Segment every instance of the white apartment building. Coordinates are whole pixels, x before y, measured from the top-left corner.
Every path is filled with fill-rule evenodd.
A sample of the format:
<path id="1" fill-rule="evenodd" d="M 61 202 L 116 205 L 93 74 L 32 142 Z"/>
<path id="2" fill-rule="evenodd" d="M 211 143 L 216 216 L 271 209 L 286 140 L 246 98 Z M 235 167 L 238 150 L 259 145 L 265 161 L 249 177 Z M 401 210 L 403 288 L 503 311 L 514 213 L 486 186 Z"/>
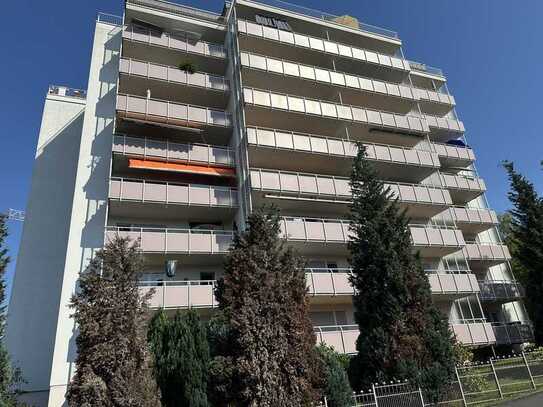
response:
<path id="1" fill-rule="evenodd" d="M 511 273 L 509 251 L 499 238 L 496 213 L 486 205 L 484 180 L 476 173 L 475 154 L 464 139 L 464 125 L 455 112 L 455 101 L 442 70 L 407 60 L 402 50 L 402 41 L 395 32 L 368 25 L 350 16 L 335 16 L 275 0 L 238 0 L 226 4 L 221 15 L 159 0 L 127 0 L 123 18 L 100 14 L 96 25 L 87 91 L 79 91 L 58 85 L 48 88 L 36 153 L 31 188 L 9 310 L 7 344 L 15 362 L 21 367 L 27 381 L 25 398 L 39 406 L 62 406 L 67 385 L 74 371 L 76 329 L 68 305 L 80 275 L 95 252 L 114 234 L 140 239 L 147 269 L 141 290 L 156 289 L 150 306 L 171 310 L 196 308 L 207 317 L 217 305 L 212 291 L 235 230 L 244 228 L 247 214 L 260 205 L 272 203 L 282 209 L 282 237 L 308 260 L 307 282 L 316 337 L 344 353 L 354 353 L 358 329 L 354 322 L 347 247 L 348 233 L 349 175 L 358 140 L 366 144 L 369 158 L 410 216 L 413 247 L 420 251 L 436 302 L 459 340 L 473 347 L 522 344 L 533 337 L 521 300 L 524 292 Z M 172 277 L 165 274 L 165 263 L 177 259 L 177 271 Z"/>

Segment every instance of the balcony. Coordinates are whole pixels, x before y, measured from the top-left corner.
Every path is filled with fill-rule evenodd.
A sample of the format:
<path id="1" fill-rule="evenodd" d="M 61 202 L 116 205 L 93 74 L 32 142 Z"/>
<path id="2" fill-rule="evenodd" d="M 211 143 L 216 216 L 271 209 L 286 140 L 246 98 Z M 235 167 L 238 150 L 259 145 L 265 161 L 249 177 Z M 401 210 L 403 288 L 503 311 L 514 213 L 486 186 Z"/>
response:
<path id="1" fill-rule="evenodd" d="M 329 255 L 346 256 L 348 251 L 346 244 L 350 238 L 349 221 L 337 219 L 300 218 L 283 217 L 280 224 L 281 229 L 280 236 L 305 255 Z M 422 257 L 439 257 L 460 250 L 464 243 L 462 233 L 455 229 L 443 229 L 415 225 L 409 227 L 414 249 L 420 252 Z"/>
<path id="2" fill-rule="evenodd" d="M 483 179 L 479 177 L 467 175 L 448 173 L 441 172 L 440 177 L 441 185 L 449 190 L 454 203 L 460 205 L 465 204 L 483 194 L 486 190 L 486 185 Z"/>
<path id="3" fill-rule="evenodd" d="M 506 245 L 495 243 L 466 242 L 466 245 L 463 250 L 465 258 L 469 261 L 472 268 L 483 269 L 511 260 L 511 255 Z"/>
<path id="4" fill-rule="evenodd" d="M 348 178 L 280 171 L 276 170 L 250 169 L 251 183 L 255 204 L 259 205 L 264 203 L 271 198 L 276 200 L 276 204 L 282 209 L 286 211 L 302 213 L 307 211 L 307 204 L 311 202 L 313 211 L 332 214 L 347 214 L 352 197 Z M 444 210 L 451 201 L 447 191 L 443 189 L 417 184 L 384 183 L 397 198 L 401 208 L 406 208 L 410 217 L 430 217 Z"/>
<path id="5" fill-rule="evenodd" d="M 422 118 L 374 110 L 343 104 L 339 104 L 285 94 L 273 93 L 269 91 L 244 87 L 243 91 L 246 108 L 246 121 L 251 126 L 268 127 L 273 128 L 278 122 L 282 123 L 282 127 L 299 132 L 311 131 L 324 135 L 335 135 L 347 125 L 353 135 L 355 134 L 360 141 L 379 141 L 379 134 L 373 134 L 372 130 L 384 129 L 396 131 L 408 134 L 422 135 L 428 131 L 427 123 Z"/>
<path id="6" fill-rule="evenodd" d="M 481 208 L 457 207 L 451 207 L 449 212 L 450 218 L 460 229 L 469 234 L 476 234 L 494 227 L 498 224 L 498 219 L 496 214 L 493 210 Z"/>
<path id="7" fill-rule="evenodd" d="M 521 284 L 516 281 L 484 280 L 479 280 L 479 285 L 481 289 L 480 298 L 482 301 L 497 302 L 506 302 L 515 301 L 523 298 L 525 294 L 524 289 Z"/>
<path id="8" fill-rule="evenodd" d="M 221 265 L 221 255 L 226 254 L 233 240 L 233 231 L 198 230 L 194 229 L 170 228 L 140 227 L 127 227 L 107 226 L 105 236 L 106 243 L 118 236 L 122 238 L 128 238 L 133 241 L 139 240 L 141 249 L 145 256 L 146 263 L 163 265 L 165 255 L 173 259 L 181 258 L 185 263 L 191 262 L 197 263 L 204 261 L 208 264 L 214 261 Z"/>
<path id="9" fill-rule="evenodd" d="M 507 345 L 520 344 L 534 341 L 534 335 L 532 326 L 524 322 L 506 323 L 493 323 L 492 328 L 496 337 L 496 341 L 498 345 Z"/>
<path id="10" fill-rule="evenodd" d="M 317 344 L 323 343 L 333 348 L 336 352 L 344 354 L 357 354 L 356 345 L 356 341 L 359 335 L 359 330 L 358 325 L 334 325 L 332 326 L 318 326 L 314 327 L 314 331 L 317 338 Z"/>
<path id="11" fill-rule="evenodd" d="M 425 114 L 424 117 L 430 129 L 430 137 L 433 141 L 444 142 L 448 140 L 452 137 L 459 137 L 465 132 L 465 128 L 462 122 L 456 119 L 452 119 L 444 117 L 436 116 Z"/>
<path id="12" fill-rule="evenodd" d="M 352 269 L 348 268 L 339 268 L 335 269 L 325 268 L 306 268 L 306 280 L 308 288 L 308 293 L 311 298 L 311 302 L 315 304 L 327 304 L 348 303 L 352 302 L 352 297 L 354 290 L 348 279 Z"/>
<path id="13" fill-rule="evenodd" d="M 300 170 L 317 173 L 326 167 L 332 174 L 346 176 L 350 175 L 352 168 L 352 160 L 357 154 L 357 147 L 355 143 L 343 139 L 324 137 L 315 135 L 289 132 L 281 130 L 250 127 L 246 129 L 250 152 L 249 157 L 251 166 L 266 168 L 280 167 L 282 169 L 295 171 Z M 400 182 L 419 182 L 427 177 L 439 168 L 439 159 L 436 153 L 393 145 L 370 143 L 365 143 L 367 159 L 371 160 L 382 179 L 393 179 Z M 403 172 L 404 166 L 408 166 Z M 273 154 L 269 153 L 272 148 Z"/>
<path id="14" fill-rule="evenodd" d="M 215 308 L 218 304 L 214 295 L 216 280 L 191 280 L 187 281 L 140 281 L 140 294 L 145 295 L 152 291 L 153 292 L 149 301 L 149 307 L 153 309 L 157 308 L 168 309 L 210 308 Z"/>
<path id="15" fill-rule="evenodd" d="M 459 342 L 469 346 L 485 346 L 497 343 L 496 342 L 496 337 L 492 325 L 484 319 L 474 319 L 472 320 L 467 320 L 450 323 L 451 329 Z"/>
<path id="16" fill-rule="evenodd" d="M 192 34 L 180 32 L 176 34 L 156 31 L 135 25 L 129 25 L 124 27 L 122 34 L 123 40 L 122 57 L 129 58 L 139 59 L 169 65 L 178 65 L 184 54 L 189 57 L 201 69 L 206 72 L 224 74 L 226 65 L 226 50 L 222 44 L 209 43 L 198 39 Z"/>
<path id="17" fill-rule="evenodd" d="M 454 145 L 434 142 L 433 141 L 432 146 L 434 150 L 438 155 L 444 167 L 459 167 L 463 168 L 467 167 L 472 164 L 475 160 L 475 156 L 473 150 L 469 147 L 462 147 Z"/>
<path id="18" fill-rule="evenodd" d="M 445 81 L 445 77 L 442 70 L 440 68 L 436 68 L 422 63 L 412 61 L 408 61 L 410 66 L 411 71 L 416 74 L 429 75 L 441 81 Z"/>
<path id="19" fill-rule="evenodd" d="M 438 296 L 437 299 L 454 300 L 472 294 L 479 293 L 480 289 L 475 275 L 470 273 L 445 273 L 442 271 L 432 271 L 427 273 L 431 289 L 433 294 Z"/>
<path id="20" fill-rule="evenodd" d="M 414 87 L 413 92 L 419 101 L 419 103 L 423 112 L 435 116 L 444 116 L 452 110 L 456 104 L 453 96 L 447 93 L 422 88 Z"/>
<path id="21" fill-rule="evenodd" d="M 117 132 L 132 134 L 137 131 L 129 127 L 134 123 L 138 126 L 142 123 L 196 133 L 200 133 L 206 130 L 206 139 L 213 139 L 218 144 L 225 144 L 230 133 L 231 119 L 230 114 L 222 110 L 217 110 L 196 106 L 154 99 L 148 99 L 144 97 L 132 95 L 118 94 L 116 109 L 120 123 L 117 123 Z M 215 133 L 209 130 L 215 128 Z M 128 126 L 124 126 L 127 121 Z"/>
<path id="22" fill-rule="evenodd" d="M 229 87 L 229 83 L 224 77 L 203 72 L 188 73 L 176 67 L 121 57 L 119 68 L 121 76 L 119 86 L 119 93 L 135 94 L 142 96 L 146 95 L 147 89 L 151 89 L 154 98 L 179 102 L 189 102 L 216 108 L 223 108 L 227 105 Z"/>
<path id="23" fill-rule="evenodd" d="M 411 87 L 406 85 L 382 81 L 371 78 L 348 74 L 331 69 L 326 69 L 281 59 L 268 57 L 250 53 L 241 52 L 241 65 L 247 68 L 242 72 L 244 84 L 249 87 L 258 86 L 265 80 L 270 83 L 269 89 L 275 92 L 284 93 L 294 90 L 306 97 L 325 98 L 332 100 L 337 99 L 337 93 L 341 92 L 343 103 L 362 106 L 370 108 L 389 110 L 405 114 L 412 110 L 417 100 Z"/>
<path id="24" fill-rule="evenodd" d="M 235 167 L 235 155 L 231 148 L 201 144 L 175 143 L 168 140 L 159 140 L 147 138 L 139 138 L 122 135 L 114 135 L 113 142 L 112 151 L 117 154 L 133 157 L 140 157 L 144 159 L 159 159 L 168 162 L 181 162 L 201 164 L 206 164 L 212 166 L 216 166 Z"/>
<path id="25" fill-rule="evenodd" d="M 184 219 L 189 218 L 202 220 L 231 219 L 234 215 L 238 205 L 238 192 L 236 188 L 223 187 L 211 185 L 201 185 L 181 183 L 175 183 L 138 179 L 112 178 L 110 182 L 109 195 L 109 215 L 116 217 L 158 219 L 175 219 L 180 217 L 180 206 L 183 206 L 182 215 Z"/>
<path id="26" fill-rule="evenodd" d="M 304 62 L 317 66 L 327 66 L 331 68 L 331 58 L 335 59 L 337 71 L 358 74 L 365 71 L 369 76 L 395 82 L 399 82 L 408 75 L 410 67 L 407 61 L 396 57 L 358 48 L 352 46 L 301 34 L 273 28 L 248 21 L 238 19 L 238 33 L 243 34 L 239 38 L 241 50 L 254 52 L 273 57 L 283 58 L 299 62 Z"/>

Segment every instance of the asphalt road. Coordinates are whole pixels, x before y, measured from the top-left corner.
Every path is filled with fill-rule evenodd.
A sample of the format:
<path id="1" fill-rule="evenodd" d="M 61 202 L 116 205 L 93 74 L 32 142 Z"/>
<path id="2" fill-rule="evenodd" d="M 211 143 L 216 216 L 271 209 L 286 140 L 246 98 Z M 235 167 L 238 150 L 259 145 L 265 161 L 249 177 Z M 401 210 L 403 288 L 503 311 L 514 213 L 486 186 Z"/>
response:
<path id="1" fill-rule="evenodd" d="M 540 392 L 533 395 L 519 399 L 510 401 L 499 405 L 501 407 L 543 407 L 543 392 Z"/>

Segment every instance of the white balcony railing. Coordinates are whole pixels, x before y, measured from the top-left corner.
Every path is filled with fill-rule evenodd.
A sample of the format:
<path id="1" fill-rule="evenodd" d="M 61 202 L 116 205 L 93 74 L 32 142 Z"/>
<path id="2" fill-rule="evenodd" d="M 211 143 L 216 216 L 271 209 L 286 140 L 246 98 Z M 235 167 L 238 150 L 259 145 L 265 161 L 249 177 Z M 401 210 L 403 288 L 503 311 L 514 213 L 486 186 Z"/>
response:
<path id="1" fill-rule="evenodd" d="M 147 158 L 159 158 L 168 161 L 181 161 L 190 163 L 192 162 L 200 164 L 228 166 L 230 167 L 235 165 L 234 153 L 230 148 L 201 144 L 175 143 L 168 140 L 157 140 L 146 138 L 131 137 L 123 135 L 114 135 L 112 150 L 116 153 Z"/>
<path id="2" fill-rule="evenodd" d="M 222 45 L 210 43 L 196 39 L 188 33 L 177 33 L 175 34 L 151 30 L 137 25 L 129 25 L 124 27 L 122 35 L 124 39 L 148 44 L 150 45 L 164 47 L 172 50 L 223 59 L 226 57 L 226 50 Z"/>
<path id="3" fill-rule="evenodd" d="M 486 185 L 483 179 L 479 177 L 475 176 L 470 176 L 458 174 L 445 173 L 441 172 L 440 175 L 441 184 L 446 188 L 462 190 L 474 191 L 478 191 L 482 192 L 486 191 Z"/>
<path id="4" fill-rule="evenodd" d="M 482 346 L 496 343 L 496 337 L 491 324 L 484 319 L 475 319 L 471 320 L 467 320 L 452 322 L 450 324 L 451 329 L 456 337 L 458 341 L 466 345 L 478 346 Z"/>
<path id="5" fill-rule="evenodd" d="M 190 205 L 217 207 L 227 207 L 232 208 L 237 207 L 238 203 L 237 195 L 238 189 L 209 185 L 186 184 L 155 181 L 151 181 L 140 179 L 113 178 L 110 180 L 109 199 L 124 200 L 142 202 L 154 202 L 167 204 Z"/>
<path id="6" fill-rule="evenodd" d="M 289 172 L 276 170 L 250 169 L 251 187 L 256 190 L 276 192 L 283 194 L 308 195 L 331 199 L 329 198 L 345 201 L 351 201 L 352 195 L 348 178 Z M 446 189 L 419 184 L 391 183 L 384 183 L 385 187 L 390 187 L 391 191 L 398 200 L 404 203 L 418 203 L 422 204 L 447 205 L 452 202 L 449 193 Z"/>
<path id="7" fill-rule="evenodd" d="M 411 234 L 412 242 L 415 247 L 444 247 L 461 248 L 466 244 L 461 230 L 454 227 L 435 226 L 419 225 L 413 224 L 409 226 Z"/>
<path id="8" fill-rule="evenodd" d="M 437 272 L 435 273 L 428 273 L 428 277 L 433 295 L 434 294 L 465 294 L 478 293 L 480 289 L 475 275 L 470 273 L 461 273 L 463 274 Z"/>
<path id="9" fill-rule="evenodd" d="M 111 240 L 117 235 L 123 238 L 129 238 L 134 241 L 139 240 L 142 252 L 151 253 L 214 254 L 222 254 L 227 252 L 233 240 L 233 231 L 227 231 L 202 230 L 192 229 L 164 228 L 142 227 L 106 227 L 106 242 Z"/>
<path id="10" fill-rule="evenodd" d="M 225 92 L 229 90 L 228 81 L 222 76 L 218 76 L 203 72 L 196 72 L 192 74 L 185 72 L 178 67 L 126 58 L 121 58 L 119 68 L 120 73 L 124 74 L 137 76 L 164 81 L 177 84 Z"/>
<path id="11" fill-rule="evenodd" d="M 317 338 L 317 344 L 323 343 L 334 348 L 337 352 L 345 354 L 353 354 L 357 353 L 356 346 L 356 341 L 359 335 L 359 329 L 358 325 L 335 325 L 331 326 L 315 326 L 314 331 Z"/>
<path id="12" fill-rule="evenodd" d="M 305 35 L 277 29 L 248 21 L 238 19 L 238 30 L 240 33 L 258 37 L 288 45 L 352 59 L 358 61 L 382 66 L 402 71 L 409 71 L 410 67 L 407 60 L 362 49 L 343 44 Z"/>
<path id="13" fill-rule="evenodd" d="M 154 99 L 148 99 L 144 97 L 122 94 L 117 94 L 117 111 L 122 113 L 127 116 L 132 116 L 139 119 L 147 121 L 157 121 L 163 123 L 174 125 L 182 125 L 190 122 L 215 126 L 228 127 L 232 124 L 230 114 L 224 111 L 211 109 L 197 106 Z"/>
<path id="14" fill-rule="evenodd" d="M 443 104 L 450 105 L 451 107 L 455 105 L 455 100 L 453 96 L 447 93 L 437 92 L 432 90 L 414 87 L 413 92 L 416 98 L 420 100 Z"/>
<path id="15" fill-rule="evenodd" d="M 514 300 L 524 297 L 525 292 L 521 284 L 516 281 L 500 280 L 479 280 L 479 285 L 481 289 L 480 296 L 481 300 L 485 301 Z"/>
<path id="16" fill-rule="evenodd" d="M 429 127 L 436 128 L 440 130 L 445 130 L 460 133 L 464 133 L 465 129 L 463 122 L 458 120 L 449 118 L 430 115 L 424 115 L 425 118 Z"/>
<path id="17" fill-rule="evenodd" d="M 339 139 L 308 134 L 304 134 L 284 131 L 281 130 L 247 127 L 248 143 L 258 146 L 323 154 L 335 155 L 343 157 L 356 157 L 358 149 L 355 143 Z M 429 167 L 439 168 L 440 164 L 438 156 L 436 153 L 423 150 L 413 149 L 390 145 L 373 143 L 364 143 L 368 159 L 397 164 L 415 165 Z"/>
<path id="18" fill-rule="evenodd" d="M 476 224 L 485 224 L 494 225 L 498 224 L 498 219 L 495 211 L 488 209 L 480 208 L 458 207 L 450 207 L 450 214 L 453 221 L 457 223 Z"/>
<path id="19" fill-rule="evenodd" d="M 427 122 L 422 118 L 418 117 L 362 108 L 350 105 L 333 103 L 291 95 L 244 87 L 243 91 L 245 103 L 253 105 L 296 113 L 304 114 L 354 123 L 363 123 L 370 126 L 398 129 L 421 133 L 429 131 Z"/>
<path id="20" fill-rule="evenodd" d="M 467 260 L 476 261 L 503 262 L 511 260 L 511 256 L 509 250 L 506 245 L 495 243 L 466 242 L 466 244 L 463 250 L 464 255 Z"/>
<path id="21" fill-rule="evenodd" d="M 241 52 L 241 64 L 248 67 L 286 76 L 290 76 L 324 84 L 354 89 L 366 92 L 376 93 L 394 97 L 404 98 L 413 101 L 418 100 L 410 86 L 377 80 L 365 77 L 357 76 L 298 63 L 251 53 Z"/>
<path id="22" fill-rule="evenodd" d="M 216 281 L 214 280 L 201 280 L 175 281 L 168 280 L 164 281 L 142 281 L 139 283 L 141 295 L 146 295 L 152 291 L 149 301 L 150 308 L 178 309 L 189 308 L 213 308 L 217 306 L 217 302 L 214 294 Z"/>
<path id="23" fill-rule="evenodd" d="M 349 281 L 349 276 L 352 270 L 349 268 L 339 268 L 335 269 L 325 268 L 306 268 L 306 280 L 310 296 L 327 296 L 350 295 L 354 295 L 354 289 Z"/>
<path id="24" fill-rule="evenodd" d="M 475 161 L 475 156 L 473 150 L 469 147 L 462 147 L 443 143 L 433 142 L 431 144 L 435 152 L 441 157 L 458 160 L 466 161 L 470 163 Z"/>

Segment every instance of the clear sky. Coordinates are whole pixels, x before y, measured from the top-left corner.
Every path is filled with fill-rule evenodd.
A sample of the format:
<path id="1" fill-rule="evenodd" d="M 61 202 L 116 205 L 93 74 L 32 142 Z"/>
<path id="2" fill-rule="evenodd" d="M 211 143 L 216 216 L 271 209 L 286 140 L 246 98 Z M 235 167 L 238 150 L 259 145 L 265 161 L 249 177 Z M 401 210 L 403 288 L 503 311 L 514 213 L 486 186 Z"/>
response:
<path id="1" fill-rule="evenodd" d="M 543 82 L 540 77 L 543 73 L 543 23 L 543 0 L 527 0 L 291 0 L 295 3 L 336 14 L 350 13 L 364 22 L 397 31 L 404 43 L 404 52 L 407 58 L 443 69 L 448 79 L 448 85 L 457 102 L 457 111 L 466 128 L 466 136 L 476 152 L 478 170 L 486 182 L 489 190 L 487 196 L 491 206 L 500 212 L 508 209 L 506 177 L 498 162 L 505 159 L 512 160 L 543 192 L 543 174 L 538 163 L 543 159 Z M 120 0 L 16 0 L 3 3 L 3 20 L 0 26 L 1 52 L 0 74 L 4 96 L 0 100 L 0 112 L 2 141 L 0 151 L 0 212 L 10 207 L 24 210 L 29 190 L 34 154 L 45 94 L 49 84 L 65 85 L 77 88 L 86 88 L 95 17 L 98 11 L 121 15 L 124 1 Z M 21 223 L 11 222 L 8 244 L 14 261 L 22 228 Z M 216 11 L 222 10 L 223 0 L 176 0 L 185 4 Z M 15 269 L 13 261 L 9 274 Z"/>

